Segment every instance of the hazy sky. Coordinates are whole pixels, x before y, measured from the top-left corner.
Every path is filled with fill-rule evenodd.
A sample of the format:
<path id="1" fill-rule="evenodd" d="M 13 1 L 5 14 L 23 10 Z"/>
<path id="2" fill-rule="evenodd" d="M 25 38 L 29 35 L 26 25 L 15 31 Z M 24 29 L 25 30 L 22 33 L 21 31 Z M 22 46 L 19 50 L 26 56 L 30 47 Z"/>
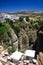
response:
<path id="1" fill-rule="evenodd" d="M 22 10 L 43 10 L 43 0 L 0 0 L 0 13 L 1 11 L 4 12 L 14 12 Z"/>

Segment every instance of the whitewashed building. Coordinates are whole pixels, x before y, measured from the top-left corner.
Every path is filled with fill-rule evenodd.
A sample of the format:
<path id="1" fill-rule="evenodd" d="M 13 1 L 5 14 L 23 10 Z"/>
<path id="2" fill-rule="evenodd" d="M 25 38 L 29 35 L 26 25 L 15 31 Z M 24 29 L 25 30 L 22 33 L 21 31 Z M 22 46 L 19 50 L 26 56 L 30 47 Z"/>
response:
<path id="1" fill-rule="evenodd" d="M 35 56 L 35 50 L 26 50 L 24 54 L 25 58 L 25 59 L 30 60 L 34 58 Z"/>
<path id="2" fill-rule="evenodd" d="M 16 60 L 16 61 L 20 60 L 23 54 L 23 53 L 16 51 L 9 57 L 12 59 Z"/>

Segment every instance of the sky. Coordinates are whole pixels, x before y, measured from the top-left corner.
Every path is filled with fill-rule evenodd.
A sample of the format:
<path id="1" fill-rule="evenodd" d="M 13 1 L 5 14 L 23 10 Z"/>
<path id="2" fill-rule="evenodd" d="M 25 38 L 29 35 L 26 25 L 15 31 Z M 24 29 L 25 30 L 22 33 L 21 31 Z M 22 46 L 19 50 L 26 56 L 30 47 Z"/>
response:
<path id="1" fill-rule="evenodd" d="M 0 12 L 15 12 L 23 10 L 43 10 L 43 0 L 0 0 Z"/>

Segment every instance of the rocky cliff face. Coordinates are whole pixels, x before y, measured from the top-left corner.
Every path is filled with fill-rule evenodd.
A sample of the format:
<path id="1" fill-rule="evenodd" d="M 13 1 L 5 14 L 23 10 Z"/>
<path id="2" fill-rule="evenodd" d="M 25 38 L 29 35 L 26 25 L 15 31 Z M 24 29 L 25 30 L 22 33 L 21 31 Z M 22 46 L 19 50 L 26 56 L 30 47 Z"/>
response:
<path id="1" fill-rule="evenodd" d="M 32 48 L 32 46 L 35 41 L 37 37 L 36 31 L 37 32 L 36 30 L 29 29 L 29 25 L 31 24 L 28 23 L 18 22 L 13 25 L 18 26 L 20 27 L 20 31 L 18 35 L 18 38 L 17 36 L 13 29 L 9 26 L 10 30 L 9 30 L 11 33 L 11 40 L 14 46 L 17 50 L 24 51 L 24 50 Z"/>
<path id="2" fill-rule="evenodd" d="M 37 37 L 35 29 L 34 31 L 32 30 L 28 30 L 28 32 L 26 32 L 23 28 L 20 32 L 18 42 L 18 46 L 19 44 L 18 49 L 22 51 L 23 51 L 27 49 L 31 48 L 31 47 L 35 41 Z"/>
<path id="3" fill-rule="evenodd" d="M 12 28 L 11 29 L 10 25 L 7 26 L 9 26 L 9 30 L 11 35 L 11 42 L 10 43 L 14 45 L 15 49 L 18 50 L 18 38 L 16 34 Z"/>
<path id="4" fill-rule="evenodd" d="M 37 38 L 37 34 L 36 30 L 32 30 L 32 29 L 28 31 L 27 34 L 29 38 L 29 39 L 31 42 L 35 42 L 36 38 Z"/>
<path id="5" fill-rule="evenodd" d="M 18 38 L 14 31 L 12 29 L 11 33 L 13 44 L 16 50 L 18 50 Z"/>
<path id="6" fill-rule="evenodd" d="M 22 29 L 20 32 L 19 37 L 19 41 L 20 49 L 21 51 L 29 47 L 29 40 L 28 35 L 27 35 L 25 30 Z"/>

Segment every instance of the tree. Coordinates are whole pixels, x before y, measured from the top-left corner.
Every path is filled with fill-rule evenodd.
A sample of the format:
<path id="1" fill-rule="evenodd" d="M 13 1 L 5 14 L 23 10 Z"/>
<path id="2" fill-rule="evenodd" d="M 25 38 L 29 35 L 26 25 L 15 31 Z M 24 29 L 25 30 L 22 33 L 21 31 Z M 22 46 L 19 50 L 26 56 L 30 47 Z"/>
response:
<path id="1" fill-rule="evenodd" d="M 26 21 L 29 21 L 29 17 L 27 15 L 26 17 Z"/>
<path id="2" fill-rule="evenodd" d="M 5 33 L 5 32 L 1 27 L 0 29 L 0 41 L 4 39 Z"/>
<path id="3" fill-rule="evenodd" d="M 39 27 L 38 23 L 36 23 L 32 25 L 33 30 L 34 29 L 38 29 Z"/>
<path id="4" fill-rule="evenodd" d="M 11 20 L 9 18 L 5 18 L 6 22 L 9 22 Z"/>
<path id="5" fill-rule="evenodd" d="M 2 24 L 0 21 L 0 26 L 1 28 Z"/>
<path id="6" fill-rule="evenodd" d="M 40 26 L 43 25 L 43 21 L 39 20 L 41 21 L 38 21 L 38 25 Z"/>
<path id="7" fill-rule="evenodd" d="M 15 26 L 14 28 L 14 32 L 16 33 L 17 37 L 20 31 L 20 27 L 19 26 Z"/>
<path id="8" fill-rule="evenodd" d="M 34 22 L 32 19 L 30 22 L 31 26 Z"/>
<path id="9" fill-rule="evenodd" d="M 8 39 L 7 31 L 8 31 L 7 27 L 3 24 L 5 23 L 0 23 L 1 27 L 0 25 L 0 42 L 4 41 L 4 40 Z"/>
<path id="10" fill-rule="evenodd" d="M 13 45 L 10 47 L 8 47 L 8 52 L 11 53 L 15 52 L 16 50 L 14 46 Z"/>
<path id="11" fill-rule="evenodd" d="M 19 17 L 19 21 L 23 21 L 23 17 L 21 17 L 23 16 Z"/>

